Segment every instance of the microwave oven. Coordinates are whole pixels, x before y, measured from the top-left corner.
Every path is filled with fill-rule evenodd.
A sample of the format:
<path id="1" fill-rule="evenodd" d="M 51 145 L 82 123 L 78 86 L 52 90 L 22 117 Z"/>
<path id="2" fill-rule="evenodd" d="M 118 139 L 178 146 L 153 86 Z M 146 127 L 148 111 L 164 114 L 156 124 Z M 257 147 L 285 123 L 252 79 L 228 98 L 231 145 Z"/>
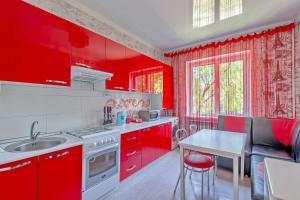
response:
<path id="1" fill-rule="evenodd" d="M 160 118 L 160 110 L 142 110 L 138 112 L 139 117 L 143 120 L 146 121 L 151 121 L 156 120 Z"/>

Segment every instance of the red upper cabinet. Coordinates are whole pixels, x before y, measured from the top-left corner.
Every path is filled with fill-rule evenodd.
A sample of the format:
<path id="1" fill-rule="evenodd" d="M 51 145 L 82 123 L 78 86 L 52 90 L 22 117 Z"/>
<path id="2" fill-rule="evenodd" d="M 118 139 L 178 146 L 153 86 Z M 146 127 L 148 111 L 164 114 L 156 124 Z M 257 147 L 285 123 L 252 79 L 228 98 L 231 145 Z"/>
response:
<path id="1" fill-rule="evenodd" d="M 71 64 L 74 65 L 80 65 L 84 66 L 89 67 L 96 70 L 107 71 L 105 67 L 106 62 L 105 51 L 105 38 L 93 32 L 74 24 L 70 24 L 70 38 L 69 38 L 71 45 Z"/>
<path id="2" fill-rule="evenodd" d="M 129 77 L 128 71 L 125 65 L 126 65 L 126 48 L 122 45 L 109 39 L 106 39 L 106 62 L 107 60 L 106 66 L 108 70 L 109 68 L 109 72 L 114 74 L 111 80 L 107 80 L 106 83 L 106 87 L 107 89 L 116 90 L 128 91 L 129 89 L 129 80 L 128 75 Z"/>
<path id="3" fill-rule="evenodd" d="M 67 149 L 62 150 L 39 156 L 39 168 L 38 173 L 39 181 L 39 185 L 38 200 L 64 200 L 68 199 L 77 200 L 81 200 L 82 182 L 82 146 L 78 146 Z"/>
<path id="4" fill-rule="evenodd" d="M 173 109 L 174 94 L 173 89 L 173 68 L 169 66 L 165 65 L 163 65 L 163 85 L 162 102 L 162 109 Z"/>
<path id="5" fill-rule="evenodd" d="M 37 200 L 37 182 L 38 178 L 37 173 L 37 157 L 27 159 L 18 161 L 2 165 L 0 165 L 0 198 L 4 200 L 6 199 L 13 200 L 28 199 L 33 200 Z"/>
<path id="6" fill-rule="evenodd" d="M 13 56 L 15 60 L 11 68 L 5 68 L 5 74 L 2 80 L 44 84 L 63 85 L 67 86 L 70 85 L 70 60 L 69 27 L 69 23 L 66 21 L 58 17 L 22 1 L 14 1 L 13 9 L 11 11 L 11 24 L 12 26 L 10 30 L 11 34 L 10 41 L 13 48 Z"/>

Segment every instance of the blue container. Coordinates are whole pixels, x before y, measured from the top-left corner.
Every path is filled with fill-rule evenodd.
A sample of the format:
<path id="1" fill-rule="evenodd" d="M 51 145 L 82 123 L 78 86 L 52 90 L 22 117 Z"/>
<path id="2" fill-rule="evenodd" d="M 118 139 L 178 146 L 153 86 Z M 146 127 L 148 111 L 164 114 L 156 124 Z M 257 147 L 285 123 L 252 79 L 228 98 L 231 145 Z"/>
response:
<path id="1" fill-rule="evenodd" d="M 117 113 L 117 116 L 116 123 L 118 126 L 123 125 L 126 123 L 126 113 L 123 111 L 121 111 Z"/>

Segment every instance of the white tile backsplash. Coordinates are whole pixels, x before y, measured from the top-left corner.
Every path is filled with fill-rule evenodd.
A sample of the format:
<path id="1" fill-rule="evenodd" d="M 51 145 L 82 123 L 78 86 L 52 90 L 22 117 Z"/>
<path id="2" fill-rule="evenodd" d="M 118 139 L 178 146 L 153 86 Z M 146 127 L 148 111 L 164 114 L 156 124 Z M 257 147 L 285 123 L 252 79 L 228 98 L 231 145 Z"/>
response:
<path id="1" fill-rule="evenodd" d="M 144 96 L 149 99 L 149 95 L 143 94 L 139 94 L 112 92 L 104 92 L 102 89 L 98 90 L 93 90 L 93 86 L 90 84 L 79 82 L 72 82 L 72 87 L 58 87 L 30 84 L 22 84 L 6 82 L 1 82 L 2 88 L 0 95 L 0 140 L 29 136 L 31 123 L 36 120 L 39 121 L 38 129 L 43 132 L 54 132 L 69 129 L 84 127 L 92 125 L 103 124 L 103 108 L 109 98 L 120 98 L 136 96 L 139 98 Z M 97 86 L 98 89 L 104 86 Z"/>

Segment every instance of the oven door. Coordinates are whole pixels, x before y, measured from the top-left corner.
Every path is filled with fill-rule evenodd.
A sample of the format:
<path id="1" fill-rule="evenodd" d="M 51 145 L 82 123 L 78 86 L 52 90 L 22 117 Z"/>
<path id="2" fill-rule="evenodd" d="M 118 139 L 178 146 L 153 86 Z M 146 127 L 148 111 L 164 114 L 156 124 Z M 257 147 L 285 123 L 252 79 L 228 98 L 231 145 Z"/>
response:
<path id="1" fill-rule="evenodd" d="M 86 189 L 88 189 L 96 185 L 105 180 L 118 173 L 119 169 L 119 146 L 120 145 L 116 144 L 115 145 L 104 148 L 98 149 L 100 150 L 88 152 L 88 156 L 87 156 L 85 161 L 86 163 L 86 179 L 85 177 L 86 185 Z"/>

